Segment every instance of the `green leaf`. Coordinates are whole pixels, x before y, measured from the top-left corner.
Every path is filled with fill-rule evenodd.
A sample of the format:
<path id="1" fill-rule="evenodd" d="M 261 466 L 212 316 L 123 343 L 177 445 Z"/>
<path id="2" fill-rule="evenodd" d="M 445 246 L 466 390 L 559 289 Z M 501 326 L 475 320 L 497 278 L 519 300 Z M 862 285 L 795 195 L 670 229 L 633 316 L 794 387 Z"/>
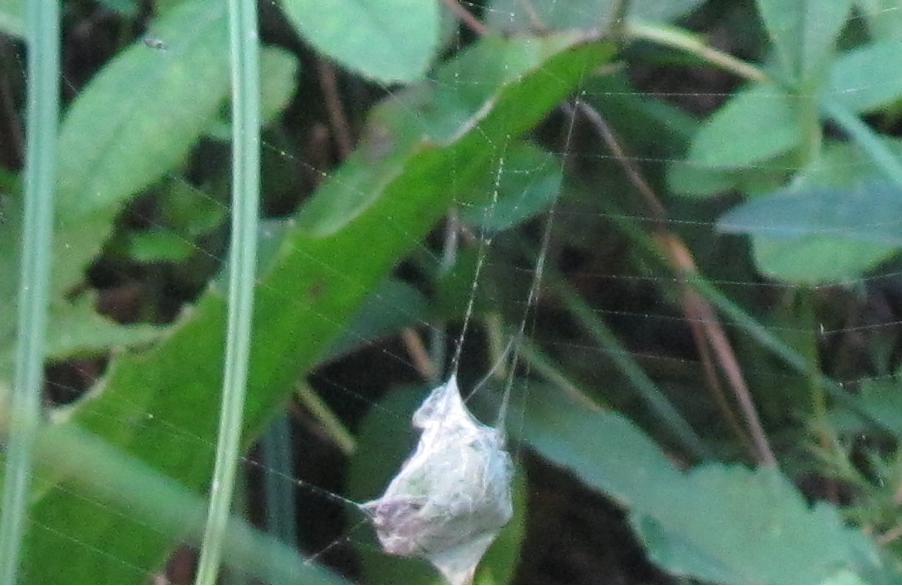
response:
<path id="1" fill-rule="evenodd" d="M 124 17 L 131 18 L 135 17 L 138 13 L 140 9 L 138 0 L 99 0 L 100 3 L 108 9 L 115 12 Z"/>
<path id="2" fill-rule="evenodd" d="M 818 75 L 829 62 L 836 40 L 845 24 L 852 7 L 852 0 L 831 0 L 827 3 L 820 0 L 757 0 L 758 8 L 768 32 L 775 46 L 786 75 L 797 84 L 805 84 Z"/>
<path id="3" fill-rule="evenodd" d="M 284 50 L 272 47 L 266 47 L 261 50 L 260 61 L 261 85 L 261 120 L 264 125 L 271 123 L 289 104 L 297 91 L 298 83 L 299 63 L 295 55 Z"/>
<path id="4" fill-rule="evenodd" d="M 613 10 L 616 3 L 611 0 L 569 0 L 565 2 L 554 0 L 532 0 L 528 5 L 521 0 L 493 0 L 485 12 L 486 23 L 494 29 L 509 32 L 521 32 L 540 29 L 560 30 L 573 29 L 591 30 L 610 24 L 614 15 Z M 704 0 L 644 0 L 640 2 L 633 2 L 630 9 L 629 17 L 650 21 L 672 21 L 688 14 L 703 4 Z"/>
<path id="5" fill-rule="evenodd" d="M 440 27 L 440 14 L 436 0 L 331 0 L 325 3 L 314 0 L 283 0 L 281 4 L 288 18 L 302 37 L 323 54 L 335 60 L 341 65 L 366 77 L 385 83 L 417 81 L 425 75 L 438 47 Z"/>
<path id="6" fill-rule="evenodd" d="M 475 192 L 497 195 L 497 203 L 490 202 L 481 206 L 466 207 L 461 210 L 460 219 L 489 231 L 502 231 L 517 225 L 541 213 L 555 201 L 560 191 L 563 175 L 560 159 L 531 144 L 525 143 L 514 146 L 503 155 L 503 160 L 499 159 L 499 168 L 488 175 L 485 182 L 475 188 Z"/>
<path id="7" fill-rule="evenodd" d="M 542 456 L 572 471 L 583 483 L 605 493 L 630 510 L 634 526 L 645 543 L 653 560 L 670 572 L 712 582 L 741 583 L 820 583 L 843 575 L 858 580 L 886 578 L 875 546 L 860 532 L 845 527 L 835 507 L 822 503 L 811 509 L 793 485 L 777 471 L 765 469 L 754 472 L 738 466 L 705 465 L 685 475 L 672 464 L 660 448 L 629 421 L 613 412 L 591 412 L 554 393 L 531 393 L 525 415 L 524 440 Z"/>
<path id="8" fill-rule="evenodd" d="M 719 220 L 718 227 L 722 232 L 753 235 L 756 265 L 766 274 L 794 283 L 813 284 L 857 278 L 863 273 L 895 254 L 902 245 L 902 236 L 894 219 L 902 215 L 902 190 L 896 185 L 883 181 L 869 181 L 850 188 L 813 186 L 781 191 L 765 198 L 756 198 L 733 209 Z"/>
<path id="9" fill-rule="evenodd" d="M 224 222 L 228 211 L 227 205 L 214 198 L 200 195 L 194 187 L 184 179 L 176 178 L 164 184 L 161 206 L 167 225 L 171 225 L 175 231 L 194 237 L 206 234 L 218 227 Z"/>
<path id="10" fill-rule="evenodd" d="M 406 327 L 415 327 L 429 322 L 429 303 L 425 295 L 407 283 L 394 279 L 388 279 L 372 292 L 351 322 L 347 331 L 333 344 L 326 359 L 332 361 L 365 345 L 369 345 L 373 340 L 394 335 Z"/>
<path id="11" fill-rule="evenodd" d="M 843 583 L 862 583 L 876 579 L 885 571 L 875 547 L 862 532 L 846 527 L 836 508 L 826 503 L 810 507 L 798 490 L 776 470 L 766 469 L 751 471 L 743 467 L 714 464 L 696 468 L 678 485 L 670 487 L 660 506 L 651 511 L 634 511 L 630 520 L 648 550 L 650 558 L 669 572 L 715 583 L 831 583 L 839 580 Z"/>
<path id="12" fill-rule="evenodd" d="M 160 336 L 165 329 L 159 327 L 141 324 L 124 326 L 96 313 L 94 308 L 95 300 L 92 295 L 84 295 L 71 302 L 64 300 L 56 300 L 51 303 L 50 316 L 54 334 L 48 337 L 46 350 L 49 360 L 59 361 L 74 357 L 96 356 L 112 349 L 123 350 L 128 347 L 148 344 Z M 0 299 L 9 299 L 9 310 L 0 312 L 0 385 L 8 384 L 12 377 L 12 362 L 16 340 L 16 295 L 18 264 L 21 207 L 15 201 L 4 208 L 4 219 L 0 227 L 0 275 L 7 275 L 12 277 L 0 279 Z"/>
<path id="13" fill-rule="evenodd" d="M 4 33 L 13 37 L 20 38 L 24 36 L 24 0 L 0 0 L 0 33 Z"/>
<path id="14" fill-rule="evenodd" d="M 252 356 L 245 416 L 246 446 L 282 407 L 298 379 L 324 355 L 369 295 L 405 255 L 412 251 L 460 194 L 486 173 L 493 160 L 493 146 L 517 138 L 534 126 L 589 73 L 613 55 L 612 46 L 575 35 L 555 35 L 540 39 L 484 39 L 441 68 L 439 78 L 475 79 L 488 69 L 496 73 L 470 92 L 458 92 L 459 86 L 425 85 L 434 100 L 426 103 L 447 126 L 437 141 L 420 113 L 403 107 L 405 96 L 394 97 L 374 113 L 359 152 L 328 180 L 306 205 L 319 211 L 301 213 L 307 221 L 288 228 L 270 269 L 264 273 L 256 291 Z M 216 433 L 226 310 L 222 292 L 212 287 L 171 329 L 157 347 L 113 359 L 100 386 L 68 414 L 70 420 L 192 490 L 202 491 L 209 479 Z M 33 515 L 85 544 L 74 555 L 60 555 L 59 541 L 37 530 L 29 533 L 27 546 L 37 554 L 27 557 L 24 577 L 29 582 L 136 582 L 147 577 L 121 561 L 140 567 L 156 567 L 180 536 L 162 535 L 72 494 L 55 490 L 34 499 Z M 339 221 L 326 201 L 334 196 L 344 199 L 339 208 L 355 197 L 367 201 L 352 217 Z M 345 185 L 342 180 L 366 172 L 385 179 L 379 182 Z M 456 173 L 459 192 L 448 188 L 447 178 Z M 381 116 L 390 110 L 396 118 Z"/>
<path id="15" fill-rule="evenodd" d="M 902 39 L 902 0 L 856 0 L 857 9 L 862 12 L 873 37 L 877 39 Z"/>
<path id="16" fill-rule="evenodd" d="M 261 124 L 265 126 L 274 122 L 281 113 L 290 103 L 297 91 L 298 81 L 299 64 L 295 55 L 282 49 L 271 47 L 262 47 L 260 54 L 261 111 Z M 223 112 L 221 116 L 208 131 L 211 137 L 229 143 L 232 139 L 231 123 L 228 112 Z"/>
<path id="17" fill-rule="evenodd" d="M 151 229 L 146 231 L 136 232 L 129 235 L 127 246 L 127 250 L 130 257 L 141 263 L 170 262 L 178 263 L 189 259 L 197 250 L 196 245 L 174 231 L 166 229 Z"/>
<path id="18" fill-rule="evenodd" d="M 54 286 L 61 292 L 81 281 L 83 269 L 99 252 L 111 231 L 113 221 L 124 202 L 163 176 L 181 162 L 214 118 L 228 91 L 227 31 L 224 3 L 194 0 L 179 5 L 153 25 L 154 34 L 167 43 L 166 51 L 150 49 L 140 41 L 117 56 L 92 80 L 71 106 L 61 128 L 60 149 L 57 247 Z"/>
<path id="19" fill-rule="evenodd" d="M 349 497 L 359 502 L 378 498 L 408 456 L 417 439 L 417 434 L 410 423 L 413 413 L 431 389 L 415 387 L 393 391 L 367 414 L 360 426 L 358 448 L 351 459 L 347 485 Z M 521 469 L 515 478 L 514 501 L 514 517 L 499 535 L 478 567 L 474 583 L 504 584 L 512 580 L 525 531 L 526 511 L 526 483 Z M 371 528 L 354 538 L 362 546 L 357 549 L 363 563 L 365 582 L 380 584 L 408 583 L 421 584 L 442 584 L 439 574 L 423 560 L 400 558 L 383 553 Z M 352 525 L 359 521 L 357 512 L 348 522 Z"/>
<path id="20" fill-rule="evenodd" d="M 900 393 L 900 380 L 898 376 L 889 379 L 873 380 L 866 380 L 861 383 L 860 398 L 861 402 L 874 417 L 889 429 L 902 429 L 902 393 Z M 840 429 L 853 433 L 873 432 L 873 426 L 854 413 L 840 407 L 835 407 L 832 416 L 834 424 Z"/>
<path id="21" fill-rule="evenodd" d="M 902 96 L 902 76 L 897 75 L 902 68 L 902 39 L 877 42 L 866 45 L 843 54 L 838 58 L 831 69 L 829 91 L 839 103 L 856 112 L 865 113 L 874 111 L 899 101 Z"/>
<path id="22" fill-rule="evenodd" d="M 371 116 L 372 139 L 347 158 L 350 165 L 343 166 L 319 192 L 319 197 L 308 203 L 299 216 L 300 225 L 312 234 L 327 236 L 350 224 L 373 204 L 384 186 L 394 182 L 413 157 L 421 156 L 428 162 L 437 148 L 459 141 L 460 130 L 470 123 L 490 137 L 502 127 L 523 127 L 513 113 L 483 121 L 478 109 L 490 103 L 498 87 L 512 86 L 518 96 L 523 91 L 517 82 L 533 70 L 537 61 L 547 59 L 581 39 L 589 38 L 577 33 L 562 33 L 543 38 L 521 37 L 506 40 L 495 37 L 484 38 L 477 50 L 462 51 L 457 57 L 458 69 L 442 68 L 437 72 L 435 82 L 418 86 L 400 95 L 398 99 L 373 108 Z M 458 176 L 457 184 L 449 184 L 446 176 L 438 179 L 444 189 L 452 193 L 457 190 L 467 197 L 473 195 L 468 189 L 474 177 Z M 526 109 L 520 114 L 526 119 L 534 118 L 539 113 L 525 99 L 520 105 Z M 497 141 L 483 144 L 493 154 L 507 138 Z M 548 86 L 533 81 L 537 91 L 547 91 Z M 489 172 L 487 163 L 479 179 Z"/>
<path id="23" fill-rule="evenodd" d="M 763 162 L 802 145 L 804 135 L 795 106 L 795 101 L 778 86 L 767 84 L 758 84 L 737 94 L 707 120 L 692 141 L 689 154 L 689 163 L 704 167 L 727 168 L 736 169 Z"/>
<path id="24" fill-rule="evenodd" d="M 523 438 L 535 451 L 548 460 L 569 469 L 585 484 L 603 492 L 625 508 L 647 508 L 654 497 L 655 486 L 674 486 L 683 480 L 681 474 L 658 446 L 630 421 L 614 412 L 592 412 L 549 389 L 543 388 L 538 392 L 531 393 L 526 404 Z"/>

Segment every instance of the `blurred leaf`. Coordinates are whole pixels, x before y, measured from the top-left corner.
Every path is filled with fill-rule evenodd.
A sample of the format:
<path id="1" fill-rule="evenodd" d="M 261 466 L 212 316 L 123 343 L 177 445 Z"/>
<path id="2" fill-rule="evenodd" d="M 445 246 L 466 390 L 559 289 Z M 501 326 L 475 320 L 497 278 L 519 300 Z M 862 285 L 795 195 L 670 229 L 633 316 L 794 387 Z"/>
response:
<path id="1" fill-rule="evenodd" d="M 557 30 L 576 29 L 590 30 L 609 25 L 613 17 L 613 11 L 616 3 L 612 0 L 570 0 L 563 2 L 556 0 L 532 0 L 528 5 L 521 0 L 493 0 L 485 12 L 486 23 L 494 29 L 509 32 L 522 32 L 543 29 Z M 629 17 L 652 21 L 673 21 L 693 11 L 702 4 L 705 0 L 645 0 L 632 3 Z"/>
<path id="2" fill-rule="evenodd" d="M 643 158 L 667 160 L 666 174 L 668 189 L 680 195 L 700 198 L 721 194 L 735 189 L 747 192 L 772 191 L 782 184 L 787 172 L 779 159 L 770 161 L 767 166 L 741 167 L 737 169 L 722 169 L 707 167 L 685 159 L 692 138 L 703 124 L 687 112 L 660 99 L 638 91 L 623 75 L 614 74 L 589 80 L 586 86 L 586 99 L 597 107 L 615 127 L 631 152 L 642 152 Z M 599 165 L 606 169 L 610 162 L 599 161 Z M 645 162 L 645 167 L 655 167 L 650 160 Z"/>
<path id="3" fill-rule="evenodd" d="M 156 540 L 165 535 L 178 536 L 178 541 L 197 544 L 202 537 L 207 503 L 204 498 L 71 423 L 45 425 L 40 431 L 35 449 L 38 471 L 36 493 L 43 494 L 61 492 L 77 499 L 87 507 L 78 512 L 88 515 L 97 513 L 117 515 L 123 519 L 127 528 L 136 527 L 138 531 L 151 529 Z M 268 583 L 336 583 L 341 579 L 324 568 L 305 560 L 291 548 L 260 532 L 243 519 L 236 516 L 229 519 L 224 545 L 225 555 L 233 566 L 249 572 Z M 41 533 L 43 549 L 29 549 L 28 554 L 46 559 L 80 555 L 87 547 L 78 534 L 70 534 L 60 530 L 58 520 L 69 512 L 62 506 L 53 510 L 42 509 L 40 518 L 31 517 L 32 530 Z M 150 580 L 155 567 L 136 568 L 123 559 L 107 558 Z M 161 554 L 156 561 L 156 566 L 165 563 Z M 128 540 L 129 532 L 116 537 Z M 59 499 L 57 505 L 65 505 L 65 499 Z"/>
<path id="4" fill-rule="evenodd" d="M 843 54 L 837 59 L 831 70 L 829 91 L 839 103 L 856 112 L 871 112 L 892 104 L 902 99 L 902 76 L 897 75 L 902 68 L 902 39 L 876 42 Z"/>
<path id="5" fill-rule="evenodd" d="M 0 33 L 4 33 L 13 37 L 20 37 L 24 36 L 24 0 L 0 0 Z"/>
<path id="6" fill-rule="evenodd" d="M 863 273 L 895 254 L 902 245 L 902 238 L 896 218 L 902 217 L 902 191 L 893 184 L 881 181 L 871 181 L 852 188 L 839 188 L 812 186 L 781 191 L 765 198 L 756 198 L 733 209 L 719 220 L 718 227 L 722 232 L 754 235 L 755 261 L 761 271 L 774 277 L 795 283 L 812 284 L 857 278 Z"/>
<path id="7" fill-rule="evenodd" d="M 458 141 L 461 129 L 470 129 L 465 124 L 473 124 L 483 136 L 493 136 L 504 127 L 522 127 L 518 119 L 535 119 L 541 109 L 522 96 L 527 90 L 519 82 L 535 68 L 536 62 L 549 58 L 570 46 L 590 38 L 577 33 L 563 33 L 542 38 L 518 37 L 508 40 L 487 36 L 476 48 L 460 52 L 455 59 L 458 68 L 441 67 L 432 83 L 422 84 L 373 109 L 368 140 L 349 157 L 346 164 L 320 189 L 318 197 L 308 203 L 299 216 L 301 226 L 315 235 L 327 236 L 350 224 L 373 204 L 385 186 L 395 181 L 413 157 L 422 157 L 429 162 L 440 147 Z M 509 87 L 511 91 L 500 94 L 504 98 L 517 100 L 523 110 L 481 120 L 480 108 L 491 102 L 499 89 Z M 441 178 L 442 189 L 450 192 L 459 191 L 467 197 L 472 195 L 470 188 L 475 177 L 463 175 L 459 169 Z M 489 140 L 483 143 L 484 151 L 494 153 L 506 138 L 497 142 Z M 533 81 L 528 87 L 543 94 L 554 86 Z M 469 167 L 482 178 L 488 173 L 489 161 L 481 168 Z M 573 62 L 569 67 L 582 68 L 581 62 Z M 448 177 L 457 177 L 456 181 L 449 184 Z M 540 106 L 545 102 L 537 99 L 536 104 Z M 466 168 L 463 162 L 458 161 L 460 168 Z"/>
<path id="8" fill-rule="evenodd" d="M 800 124 L 793 99 L 778 86 L 769 84 L 758 84 L 737 94 L 707 120 L 692 141 L 689 154 L 689 163 L 704 167 L 741 168 L 771 159 L 802 144 L 804 134 Z"/>
<path id="9" fill-rule="evenodd" d="M 852 188 L 879 175 L 879 168 L 870 155 L 853 142 L 836 141 L 826 140 L 819 156 L 801 171 L 793 181 L 799 188 L 807 186 L 816 187 L 827 186 Z M 881 137 L 879 142 L 896 157 L 902 157 L 902 140 L 896 138 Z"/>
<path id="10" fill-rule="evenodd" d="M 325 2 L 314 0 L 283 0 L 281 4 L 288 18 L 302 36 L 319 51 L 344 66 L 366 77 L 385 83 L 416 81 L 424 76 L 438 48 L 440 23 L 440 14 L 436 0 L 332 0 Z"/>
<path id="11" fill-rule="evenodd" d="M 670 461 L 660 447 L 630 421 L 614 412 L 598 412 L 590 411 L 546 387 L 540 392 L 531 393 L 527 398 L 522 439 L 546 459 L 570 470 L 586 485 L 602 491 L 624 508 L 647 507 L 657 487 L 670 487 L 682 482 L 682 475 Z"/>
<path id="12" fill-rule="evenodd" d="M 172 262 L 176 263 L 185 261 L 193 255 L 198 250 L 195 244 L 172 230 L 158 228 L 132 233 L 128 236 L 127 250 L 130 257 L 141 263 Z"/>
<path id="13" fill-rule="evenodd" d="M 459 251 L 451 269 L 434 277 L 432 284 L 434 291 L 431 308 L 433 313 L 446 319 L 465 316 L 477 276 L 477 267 L 480 261 L 480 253 L 478 249 L 472 248 Z M 472 311 L 475 315 L 494 310 L 501 295 L 495 282 L 483 274 L 479 280 L 473 303 Z"/>
<path id="14" fill-rule="evenodd" d="M 606 494 L 631 511 L 634 526 L 642 538 L 652 558 L 670 572 L 713 582 L 740 583 L 820 583 L 844 575 L 853 580 L 884 579 L 884 568 L 874 545 L 861 532 L 845 527 L 836 509 L 824 502 L 811 509 L 793 485 L 777 471 L 764 469 L 753 472 L 741 467 L 702 466 L 685 475 L 674 467 L 659 447 L 628 420 L 612 412 L 591 412 L 556 394 L 530 394 L 523 439 L 542 456 L 572 471 L 582 482 Z"/>
<path id="15" fill-rule="evenodd" d="M 475 187 L 475 192 L 497 195 L 497 203 L 461 208 L 460 219 L 489 231 L 502 231 L 517 225 L 539 214 L 552 205 L 560 192 L 563 175 L 560 159 L 534 145 L 523 143 L 510 148 L 503 156 L 503 163 L 499 160 L 499 168 L 488 175 L 485 182 Z"/>
<path id="16" fill-rule="evenodd" d="M 264 125 L 272 122 L 289 104 L 297 91 L 298 83 L 299 63 L 295 55 L 284 50 L 273 47 L 266 47 L 261 50 L 260 60 L 261 74 L 261 118 Z"/>
<path id="17" fill-rule="evenodd" d="M 290 103 L 297 91 L 299 64 L 295 55 L 282 49 L 271 47 L 262 47 L 260 55 L 261 109 L 261 124 L 265 126 L 275 121 L 282 112 Z M 230 118 L 230 111 L 225 111 L 221 116 L 211 127 L 208 132 L 211 137 L 224 142 L 231 142 L 232 138 Z"/>
<path id="18" fill-rule="evenodd" d="M 376 111 L 358 152 L 330 177 L 306 205 L 317 212 L 300 212 L 307 219 L 289 227 L 256 291 L 252 356 L 245 415 L 246 447 L 282 407 L 298 378 L 321 359 L 371 292 L 406 254 L 413 250 L 460 193 L 485 173 L 493 158 L 493 146 L 516 138 L 533 127 L 562 99 L 571 93 L 583 78 L 612 55 L 611 46 L 570 34 L 539 39 L 485 39 L 442 68 L 438 75 L 469 80 L 491 68 L 497 75 L 468 92 L 456 91 L 462 86 L 426 85 L 436 100 L 428 105 L 446 125 L 439 141 L 426 133 L 420 112 L 404 107 L 403 97 L 392 97 Z M 185 311 L 158 346 L 147 351 L 114 358 L 101 384 L 68 414 L 68 419 L 193 491 L 203 491 L 209 481 L 215 443 L 227 304 L 221 291 L 211 287 L 192 309 Z M 32 517 L 80 540 L 78 556 L 59 555 L 59 541 L 39 531 L 29 532 L 24 579 L 31 582 L 134 582 L 148 579 L 138 568 L 156 567 L 179 537 L 161 534 L 67 492 L 54 491 L 33 502 Z M 344 221 L 331 217 L 331 198 L 360 199 L 363 193 L 366 204 Z M 365 172 L 385 179 L 377 182 L 344 184 L 344 179 Z M 459 192 L 448 189 L 447 178 L 456 173 Z"/>
<path id="19" fill-rule="evenodd" d="M 341 337 L 334 343 L 325 360 L 334 360 L 363 346 L 371 344 L 374 340 L 398 334 L 403 328 L 420 326 L 429 320 L 429 303 L 425 295 L 407 283 L 394 279 L 388 279 L 371 293 Z"/>
<path id="20" fill-rule="evenodd" d="M 863 14 L 873 37 L 880 39 L 902 39 L 902 0 L 856 0 L 857 9 Z"/>
<path id="21" fill-rule="evenodd" d="M 140 41 L 119 54 L 98 73 L 72 104 L 61 127 L 58 208 L 59 227 L 54 239 L 59 251 L 55 256 L 54 286 L 57 291 L 65 291 L 80 281 L 85 267 L 99 252 L 111 231 L 113 221 L 125 201 L 164 175 L 182 161 L 213 119 L 228 92 L 227 30 L 224 4 L 205 0 L 192 0 L 179 5 L 153 25 L 154 34 L 167 43 L 166 51 L 149 49 Z"/>
<path id="22" fill-rule="evenodd" d="M 417 435 L 411 424 L 412 414 L 429 393 L 429 388 L 415 387 L 390 392 L 375 408 L 371 409 L 360 425 L 358 448 L 351 460 L 347 488 L 349 497 L 359 502 L 378 498 L 416 445 Z M 515 478 L 514 495 L 514 517 L 499 535 L 479 565 L 474 583 L 506 584 L 513 578 L 525 530 L 526 512 L 526 485 L 523 471 L 519 470 Z M 427 563 L 418 559 L 405 559 L 383 553 L 372 529 L 368 527 L 365 534 L 354 539 L 363 545 L 357 549 L 362 560 L 365 582 L 380 584 L 386 583 L 437 584 L 443 583 L 438 573 Z M 356 516 L 348 520 L 350 525 L 357 524 Z"/>
<path id="23" fill-rule="evenodd" d="M 860 396 L 861 403 L 866 406 L 869 412 L 889 429 L 902 429 L 902 391 L 900 391 L 900 380 L 897 376 L 891 379 L 877 380 L 864 380 L 861 385 Z M 842 429 L 851 433 L 872 432 L 873 426 L 855 414 L 839 406 L 833 409 L 832 417 L 835 424 Z"/>
<path id="24" fill-rule="evenodd" d="M 118 351 L 149 344 L 157 340 L 164 333 L 165 328 L 146 324 L 124 325 L 115 322 L 95 311 L 92 298 L 82 297 L 75 303 L 62 306 L 53 305 L 51 314 L 54 334 L 48 338 L 47 356 L 49 361 L 59 361 L 76 357 L 86 357 L 95 356 L 111 350 Z M 15 348 L 13 343 L 5 342 L 0 345 L 0 385 L 11 380 L 11 366 Z"/>
<path id="25" fill-rule="evenodd" d="M 880 581 L 885 570 L 874 545 L 862 532 L 846 527 L 836 508 L 826 503 L 810 507 L 799 491 L 779 471 L 763 468 L 753 472 L 743 467 L 714 464 L 696 468 L 678 485 L 670 486 L 659 507 L 652 511 L 634 511 L 631 518 L 634 527 L 646 545 L 651 559 L 671 573 L 715 583 L 865 583 L 872 580 Z"/>
<path id="26" fill-rule="evenodd" d="M 99 355 L 111 349 L 121 350 L 128 347 L 150 343 L 161 335 L 165 328 L 141 324 L 135 325 L 119 324 L 97 313 L 94 308 L 95 301 L 92 295 L 83 295 L 72 301 L 56 300 L 51 303 L 50 312 L 53 335 L 47 337 L 47 359 L 58 361 L 77 356 L 81 357 Z M 0 225 L 0 275 L 7 275 L 0 279 L 0 299 L 7 299 L 8 303 L 0 314 L 0 385 L 9 384 L 12 379 L 12 369 L 16 340 L 19 243 L 21 207 L 15 202 L 5 208 L 4 220 Z"/>
<path id="27" fill-rule="evenodd" d="M 123 16 L 131 18 L 136 16 L 140 8 L 138 0 L 99 0 L 99 3 L 106 7 L 106 8 Z"/>
<path id="28" fill-rule="evenodd" d="M 225 220 L 229 209 L 226 204 L 200 191 L 185 180 L 180 178 L 176 178 L 165 184 L 161 199 L 162 212 L 167 224 L 172 226 L 174 230 L 189 236 L 200 236 L 208 233 L 221 225 Z"/>
<path id="29" fill-rule="evenodd" d="M 836 40 L 845 24 L 852 7 L 852 0 L 831 0 L 827 3 L 820 0 L 757 0 L 759 11 L 766 28 L 775 46 L 784 70 L 791 79 L 798 84 L 805 84 L 820 73 L 824 67 L 828 65 Z"/>
<path id="30" fill-rule="evenodd" d="M 89 297 L 82 297 L 75 303 L 59 308 L 52 313 L 54 334 L 48 340 L 48 357 L 52 360 L 82 356 L 95 356 L 108 350 L 121 351 L 127 348 L 150 344 L 165 332 L 165 328 L 146 324 L 123 325 L 97 313 L 93 306 L 93 300 Z"/>

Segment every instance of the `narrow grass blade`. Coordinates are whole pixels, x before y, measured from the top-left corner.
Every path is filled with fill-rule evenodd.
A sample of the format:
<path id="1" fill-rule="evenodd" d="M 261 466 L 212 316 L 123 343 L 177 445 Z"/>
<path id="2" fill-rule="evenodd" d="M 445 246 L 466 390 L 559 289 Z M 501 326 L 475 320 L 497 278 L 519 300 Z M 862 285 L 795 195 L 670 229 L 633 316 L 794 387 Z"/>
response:
<path id="1" fill-rule="evenodd" d="M 892 429 L 882 422 L 878 416 L 869 412 L 866 406 L 834 380 L 823 374 L 812 374 L 808 360 L 802 355 L 766 328 L 762 323 L 725 295 L 714 285 L 701 275 L 674 274 L 674 283 L 683 280 L 732 321 L 741 325 L 742 331 L 796 372 L 806 377 L 815 376 L 826 392 L 839 404 L 860 416 L 871 424 L 897 437 L 902 437 L 900 430 Z M 673 270 L 666 260 L 666 254 L 659 248 L 658 244 L 640 229 L 631 224 L 620 209 L 611 206 L 608 210 L 614 223 L 631 241 L 639 246 L 646 258 L 659 264 L 662 268 Z"/>
<path id="2" fill-rule="evenodd" d="M 551 285 L 567 308 L 592 337 L 603 347 L 609 349 L 611 358 L 619 370 L 626 376 L 643 400 L 669 430 L 672 436 L 695 457 L 702 458 L 707 455 L 708 451 L 702 440 L 664 394 L 645 372 L 606 324 L 595 315 L 587 303 L 568 285 L 562 279 L 555 276 Z"/>
<path id="3" fill-rule="evenodd" d="M 29 488 L 32 465 L 32 450 L 41 415 L 40 411 L 48 311 L 52 251 L 53 203 L 56 179 L 59 100 L 60 13 L 58 0 L 29 0 L 26 9 L 26 31 L 28 46 L 27 146 L 25 173 L 25 206 L 19 291 L 18 342 L 13 390 L 4 400 L 9 429 L 2 510 L 0 517 L 0 580 L 10 584 L 16 581 L 21 546 L 26 526 Z"/>
<path id="4" fill-rule="evenodd" d="M 290 420 L 288 414 L 281 414 L 273 423 L 262 439 L 263 457 L 266 467 L 277 472 L 265 475 L 266 526 L 268 533 L 290 547 L 297 548 L 297 539 L 295 525 L 297 515 L 295 482 L 288 480 L 294 477 L 292 442 Z"/>
<path id="5" fill-rule="evenodd" d="M 251 324 L 255 279 L 260 177 L 260 99 L 259 54 L 256 3 L 243 0 L 229 0 L 229 10 L 232 83 L 232 158 L 233 178 L 231 246 L 229 260 L 228 332 L 227 336 L 223 392 L 215 466 L 212 479 L 208 517 L 196 579 L 197 584 L 215 584 L 222 556 L 223 546 L 238 464 L 250 349 Z"/>

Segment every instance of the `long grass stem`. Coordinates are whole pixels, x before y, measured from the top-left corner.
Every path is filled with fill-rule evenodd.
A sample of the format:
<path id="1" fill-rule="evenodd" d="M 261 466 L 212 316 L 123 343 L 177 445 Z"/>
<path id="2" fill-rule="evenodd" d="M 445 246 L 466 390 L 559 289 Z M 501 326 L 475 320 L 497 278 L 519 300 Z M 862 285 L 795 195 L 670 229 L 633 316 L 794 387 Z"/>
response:
<path id="1" fill-rule="evenodd" d="M 240 444 L 249 360 L 256 263 L 260 177 L 260 102 L 259 45 L 257 25 L 256 3 L 243 0 L 229 0 L 230 50 L 232 73 L 232 167 L 233 171 L 232 202 L 233 213 L 229 262 L 228 324 L 222 402 L 215 465 L 212 480 L 208 515 L 196 579 L 197 584 L 215 584 L 221 561 L 223 546 L 240 454 Z"/>
<path id="2" fill-rule="evenodd" d="M 52 258 L 53 204 L 56 180 L 59 103 L 60 9 L 58 0 L 29 0 L 26 7 L 26 22 L 28 82 L 24 212 L 18 305 L 18 339 L 13 387 L 9 396 L 4 397 L 8 430 L 2 510 L 0 517 L 0 578 L 5 583 L 16 582 L 23 537 L 26 529 L 28 497 L 32 467 L 32 451 L 41 416 L 40 412 Z"/>

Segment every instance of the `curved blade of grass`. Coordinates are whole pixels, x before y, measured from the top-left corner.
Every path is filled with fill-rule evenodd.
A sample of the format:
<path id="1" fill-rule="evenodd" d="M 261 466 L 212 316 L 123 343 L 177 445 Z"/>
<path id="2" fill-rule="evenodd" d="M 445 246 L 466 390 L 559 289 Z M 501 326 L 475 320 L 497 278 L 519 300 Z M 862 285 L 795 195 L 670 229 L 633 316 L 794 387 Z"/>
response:
<path id="1" fill-rule="evenodd" d="M 223 544 L 234 488 L 235 475 L 241 453 L 241 439 L 249 360 L 255 279 L 260 179 L 260 79 L 256 3 L 239 0 L 229 0 L 229 11 L 232 83 L 232 207 L 233 213 L 231 235 L 228 307 L 228 326 L 222 399 L 215 465 L 212 478 L 208 518 L 196 578 L 196 584 L 215 584 L 222 556 Z"/>
<path id="2" fill-rule="evenodd" d="M 15 583 L 26 521 L 33 446 L 41 415 L 40 410 L 49 298 L 54 195 L 56 179 L 59 102 L 59 65 L 60 43 L 59 4 L 57 0 L 30 0 L 27 5 L 26 20 L 28 53 L 27 147 L 25 177 L 25 204 L 22 263 L 20 268 L 18 341 L 13 391 L 5 398 L 9 428 L 2 513 L 0 517 L 0 579 L 5 583 Z"/>
<path id="3" fill-rule="evenodd" d="M 35 449 L 39 470 L 50 476 L 61 475 L 67 479 L 60 489 L 83 495 L 78 497 L 94 504 L 93 511 L 105 511 L 124 516 L 135 527 L 146 527 L 161 534 L 178 536 L 179 540 L 192 545 L 199 544 L 204 530 L 206 504 L 197 493 L 75 424 L 42 425 L 38 431 Z M 341 580 L 338 576 L 302 558 L 297 550 L 257 530 L 245 520 L 232 516 L 228 520 L 223 546 L 231 567 L 242 570 L 265 583 L 336 583 Z M 42 520 L 55 527 L 59 522 L 51 516 Z M 65 507 L 57 507 L 54 511 L 58 516 L 64 514 Z M 160 552 L 159 557 L 165 557 L 166 552 Z"/>
<path id="4" fill-rule="evenodd" d="M 563 279 L 551 273 L 552 286 L 568 309 L 592 337 L 603 347 L 611 350 L 610 356 L 618 368 L 628 379 L 651 410 L 659 417 L 669 430 L 672 437 L 696 458 L 703 459 L 709 452 L 703 441 L 665 395 L 638 364 L 609 327 L 595 315 L 589 306 Z"/>

